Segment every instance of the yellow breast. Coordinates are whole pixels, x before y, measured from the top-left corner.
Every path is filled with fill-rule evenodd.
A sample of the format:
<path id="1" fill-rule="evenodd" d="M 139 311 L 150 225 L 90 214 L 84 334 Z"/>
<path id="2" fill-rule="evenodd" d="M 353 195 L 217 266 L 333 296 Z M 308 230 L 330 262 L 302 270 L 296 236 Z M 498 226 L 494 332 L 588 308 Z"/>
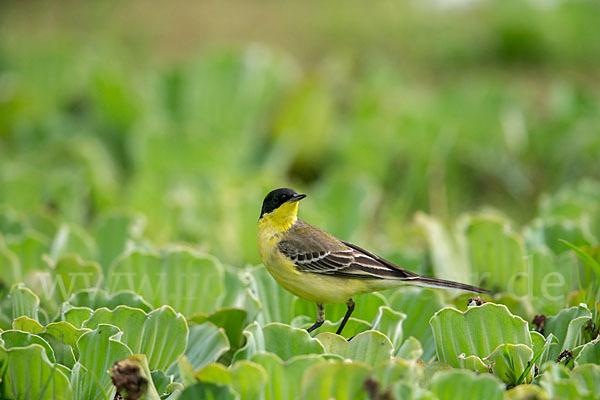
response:
<path id="1" fill-rule="evenodd" d="M 271 213 L 262 215 L 258 222 L 258 240 L 259 252 L 264 263 L 266 264 L 266 260 L 271 252 L 274 250 L 281 240 L 282 236 L 297 220 L 298 202 L 285 203 Z"/>
<path id="2" fill-rule="evenodd" d="M 264 265 L 277 282 L 287 290 L 299 296 L 294 289 L 298 280 L 300 279 L 301 273 L 297 270 L 292 262 L 288 259 L 278 250 L 278 246 L 287 230 L 296 222 L 297 217 L 291 218 L 285 218 L 275 210 L 273 213 L 264 216 L 259 220 L 258 227 L 258 247 L 260 255 Z"/>
<path id="3" fill-rule="evenodd" d="M 322 274 L 299 271 L 292 262 L 279 251 L 278 246 L 287 231 L 297 220 L 296 214 L 297 202 L 289 205 L 285 204 L 273 212 L 262 217 L 258 224 L 258 249 L 264 265 L 276 281 L 285 289 L 297 296 L 318 303 L 332 303 L 343 302 L 355 295 L 371 291 L 373 283 L 369 280 L 351 279 L 345 279 Z"/>

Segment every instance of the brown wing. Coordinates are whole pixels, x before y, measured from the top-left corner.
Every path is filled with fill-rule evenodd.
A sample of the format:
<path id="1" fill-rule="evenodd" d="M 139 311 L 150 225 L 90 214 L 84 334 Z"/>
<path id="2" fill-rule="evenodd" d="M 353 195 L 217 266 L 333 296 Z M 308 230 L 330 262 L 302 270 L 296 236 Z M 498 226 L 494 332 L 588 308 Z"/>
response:
<path id="1" fill-rule="evenodd" d="M 325 232 L 302 221 L 298 220 L 285 239 L 280 242 L 278 246 L 279 250 L 294 263 L 298 270 L 348 278 L 369 279 L 394 279 L 406 281 L 406 283 L 420 286 L 462 290 L 479 293 L 489 293 L 486 289 L 457 282 L 422 276 L 401 268 L 386 260 L 374 254 L 351 243 L 340 240 Z"/>
<path id="2" fill-rule="evenodd" d="M 293 262 L 298 270 L 323 274 L 355 278 L 388 279 L 405 279 L 419 276 L 408 271 L 402 269 L 377 256 L 349 243 L 344 242 L 325 232 L 302 221 L 298 221 L 284 240 L 279 243 L 278 247 L 281 252 Z"/>

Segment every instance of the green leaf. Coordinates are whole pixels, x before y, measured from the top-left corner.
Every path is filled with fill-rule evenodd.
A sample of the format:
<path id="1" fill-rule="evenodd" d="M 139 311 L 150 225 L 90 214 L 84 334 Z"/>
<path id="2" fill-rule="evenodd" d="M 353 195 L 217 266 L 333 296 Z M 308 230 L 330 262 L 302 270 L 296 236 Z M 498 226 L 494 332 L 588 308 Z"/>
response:
<path id="1" fill-rule="evenodd" d="M 321 354 L 326 351 L 319 341 L 311 337 L 306 330 L 293 328 L 288 325 L 277 323 L 272 323 L 267 325 L 263 328 L 263 332 L 265 347 L 265 351 L 271 352 L 279 356 L 282 360 L 286 361 L 295 356 L 309 354 Z"/>
<path id="2" fill-rule="evenodd" d="M 600 338 L 592 341 L 585 344 L 575 359 L 575 366 L 583 365 L 587 363 L 600 364 Z"/>
<path id="3" fill-rule="evenodd" d="M 134 308 L 138 308 L 148 312 L 152 311 L 152 306 L 136 293 L 131 291 L 121 291 L 111 295 L 102 289 L 94 288 L 76 291 L 68 300 L 69 304 L 76 307 L 86 307 L 93 310 L 98 308 L 105 307 L 109 309 L 113 309 L 120 305 L 125 305 Z"/>
<path id="4" fill-rule="evenodd" d="M 545 335 L 553 334 L 558 340 L 558 344 L 551 347 L 549 359 L 555 360 L 562 351 L 567 349 L 572 350 L 583 343 L 583 327 L 588 323 L 591 318 L 591 313 L 583 303 L 576 307 L 572 307 L 563 310 L 555 316 L 547 317 L 545 321 L 544 332 Z"/>
<path id="5" fill-rule="evenodd" d="M 444 307 L 443 303 L 438 292 L 432 290 L 414 287 L 398 288 L 390 298 L 391 309 L 404 313 L 406 317 L 402 322 L 402 327 L 403 335 L 407 337 L 410 336 L 417 338 L 422 345 L 424 352 L 422 356 L 425 361 L 429 361 L 435 355 L 435 343 L 432 330 L 429 324 L 430 319 L 436 312 Z"/>
<path id="6" fill-rule="evenodd" d="M 548 394 L 552 399 L 556 398 L 567 399 L 597 399 L 600 391 L 600 365 L 592 364 L 586 364 L 575 367 L 571 372 L 561 364 L 553 363 L 548 363 L 544 369 L 540 381 L 540 385 Z"/>
<path id="7" fill-rule="evenodd" d="M 233 357 L 233 361 L 240 360 L 248 359 L 258 352 L 265 351 L 265 342 L 262 328 L 257 322 L 253 322 L 244 329 L 243 334 L 245 338 L 245 344 L 239 349 L 235 352 Z"/>
<path id="8" fill-rule="evenodd" d="M 173 382 L 166 387 L 165 392 L 161 397 L 161 399 L 170 400 L 177 400 L 184 389 L 184 387 L 181 383 L 175 382 Z"/>
<path id="9" fill-rule="evenodd" d="M 50 344 L 54 351 L 58 362 L 70 368 L 72 368 L 79 355 L 77 347 L 77 340 L 86 332 L 90 329 L 79 329 L 69 323 L 64 321 L 48 324 L 40 335 L 43 338 Z"/>
<path id="10" fill-rule="evenodd" d="M 218 360 L 220 356 L 226 352 L 229 348 L 229 342 L 223 329 L 209 322 L 200 325 L 192 324 L 189 328 L 189 334 L 188 345 L 185 354 L 192 365 L 194 369 L 198 369 L 210 363 Z"/>
<path id="11" fill-rule="evenodd" d="M 0 269 L 2 272 L 2 277 L 0 278 L 0 282 L 4 286 L 8 286 L 23 280 L 23 275 L 18 257 L 10 250 L 4 245 L 3 239 L 0 235 Z"/>
<path id="12" fill-rule="evenodd" d="M 404 314 L 393 310 L 386 306 L 381 306 L 372 324 L 372 329 L 382 332 L 392 342 L 394 349 L 399 349 L 400 345 L 403 341 L 403 337 L 402 322 L 407 316 Z"/>
<path id="13" fill-rule="evenodd" d="M 483 374 L 479 375 L 471 371 L 465 370 L 452 370 L 440 372 L 433 377 L 429 389 L 441 400 L 453 400 L 457 399 L 472 400 L 484 399 L 488 400 L 502 400 L 504 397 L 504 384 L 496 378 L 488 374 Z"/>
<path id="14" fill-rule="evenodd" d="M 7 348 L 0 346 L 0 366 L 5 358 L 5 369 L 2 376 L 2 384 L 0 388 L 1 397 L 9 399 L 71 400 L 73 397 L 67 376 L 63 370 L 49 360 L 47 356 L 47 351 L 44 347 L 37 344 L 32 344 L 25 347 Z"/>
<path id="15" fill-rule="evenodd" d="M 373 376 L 383 388 L 388 387 L 397 382 L 401 382 L 414 384 L 420 380 L 423 374 L 423 365 L 413 361 L 409 361 L 397 358 L 392 358 L 378 364 L 373 371 Z"/>
<path id="16" fill-rule="evenodd" d="M 95 259 L 97 253 L 96 244 L 91 236 L 79 226 L 72 224 L 63 223 L 58 230 L 50 246 L 50 257 L 53 262 L 57 262 L 62 257 L 68 255 L 76 254 L 87 260 Z"/>
<path id="17" fill-rule="evenodd" d="M 145 223 L 144 219 L 141 215 L 123 214 L 118 214 L 115 213 L 102 216 L 99 221 L 94 234 L 98 248 L 100 264 L 103 268 L 104 272 L 107 273 L 114 260 L 125 251 L 129 240 L 137 238 L 142 234 Z"/>
<path id="18" fill-rule="evenodd" d="M 31 333 L 34 334 L 38 334 L 44 331 L 44 327 L 37 321 L 26 316 L 22 316 L 12 321 L 12 327 L 13 329 Z"/>
<path id="19" fill-rule="evenodd" d="M 12 310 L 12 318 L 13 320 L 21 316 L 26 316 L 39 322 L 38 315 L 40 300 L 36 294 L 22 284 L 16 284 L 12 286 L 8 296 L 8 301 L 10 302 Z"/>
<path id="20" fill-rule="evenodd" d="M 223 265 L 224 269 L 224 282 L 226 289 L 222 302 L 222 306 L 227 307 L 233 307 L 247 310 L 250 321 L 255 318 L 261 306 L 259 299 L 257 297 L 256 293 L 247 290 L 250 284 L 251 276 L 248 272 L 248 268 L 243 270 L 239 268 L 227 265 Z"/>
<path id="21" fill-rule="evenodd" d="M 252 356 L 252 361 L 264 368 L 268 378 L 266 382 L 265 393 L 265 400 L 294 400 L 298 398 L 301 390 L 302 376 L 307 369 L 316 364 L 325 362 L 321 357 L 314 355 L 303 355 L 297 356 L 290 360 L 285 362 L 275 355 L 271 353 L 259 353 Z"/>
<path id="22" fill-rule="evenodd" d="M 547 393 L 543 389 L 538 386 L 530 384 L 531 385 L 520 385 L 513 388 L 507 391 L 504 398 L 506 400 L 548 400 L 550 399 Z"/>
<path id="23" fill-rule="evenodd" d="M 565 300 L 569 294 L 577 285 L 579 269 L 574 267 L 574 261 L 570 254 L 566 253 L 560 255 L 556 255 L 544 245 L 534 250 L 526 259 L 528 267 L 528 289 L 531 296 L 531 302 L 538 313 L 552 314 L 557 313 L 564 307 Z M 528 304 L 521 298 L 515 298 L 516 304 Z M 518 309 L 510 307 L 510 308 L 515 313 Z"/>
<path id="24" fill-rule="evenodd" d="M 371 368 L 360 363 L 347 363 L 340 361 L 329 361 L 316 364 L 308 368 L 305 372 L 302 378 L 302 391 L 299 399 L 329 400 L 330 399 L 342 400 L 365 399 L 366 395 L 364 388 L 365 381 L 371 372 Z"/>
<path id="25" fill-rule="evenodd" d="M 532 345 L 532 349 L 534 353 L 534 358 L 535 364 L 538 368 L 542 366 L 545 362 L 549 360 L 550 352 L 552 345 L 559 341 L 550 333 L 546 339 L 541 333 L 535 331 L 531 331 Z"/>
<path id="26" fill-rule="evenodd" d="M 589 254 L 579 247 L 563 239 L 559 239 L 559 241 L 566 245 L 574 251 L 580 258 L 584 260 L 586 264 L 593 270 L 595 274 L 597 279 L 600 279 L 600 263 L 599 263 L 589 255 Z"/>
<path id="27" fill-rule="evenodd" d="M 388 305 L 387 299 L 380 293 L 375 292 L 356 296 L 353 297 L 356 305 L 352 316 L 358 320 L 371 321 L 375 318 L 381 307 Z M 308 316 L 311 326 L 316 320 L 316 304 L 296 297 L 292 301 L 293 313 L 296 317 L 302 315 Z M 325 304 L 325 318 L 330 321 L 341 322 L 347 311 L 347 306 L 344 302 L 333 304 Z M 344 334 L 346 332 L 345 327 Z"/>
<path id="28" fill-rule="evenodd" d="M 349 342 L 344 337 L 327 332 L 319 334 L 316 338 L 322 343 L 328 353 L 333 354 L 337 354 L 346 359 L 363 362 L 368 365 L 373 366 L 392 357 L 393 345 L 385 335 L 377 331 L 372 330 L 360 333 Z"/>
<path id="29" fill-rule="evenodd" d="M 496 304 L 503 304 L 510 310 L 513 315 L 517 315 L 526 320 L 532 320 L 536 314 L 529 298 L 519 297 L 516 296 L 507 292 L 502 292 L 494 295 L 493 302 Z M 454 304 L 458 309 L 465 310 L 470 306 L 477 305 L 475 304 L 468 304 L 468 299 L 473 295 L 465 294 L 455 299 Z M 563 306 L 561 301 L 560 309 Z M 533 297 L 531 300 L 535 300 Z M 547 310 L 547 307 L 543 308 Z"/>
<path id="30" fill-rule="evenodd" d="M 144 395 L 142 399 L 149 400 L 160 400 L 160 397 L 154 385 L 147 361 L 146 356 L 142 354 L 132 355 L 120 361 L 111 368 L 110 372 L 111 380 L 113 384 L 121 382 L 122 385 L 126 390 L 128 382 L 134 382 L 145 381 L 145 385 L 142 386 L 140 393 L 129 393 L 125 390 L 117 390 L 124 398 L 133 398 L 133 395 Z"/>
<path id="31" fill-rule="evenodd" d="M 184 317 L 176 312 L 169 306 L 164 306 L 149 313 L 126 306 L 120 306 L 112 311 L 105 308 L 101 308 L 95 311 L 90 319 L 85 323 L 85 327 L 95 329 L 101 324 L 110 324 L 119 328 L 123 333 L 120 341 L 127 345 L 134 354 L 146 354 L 150 370 L 160 369 L 164 370 L 176 361 L 178 357 L 184 353 L 187 343 L 188 327 Z"/>
<path id="32" fill-rule="evenodd" d="M 58 260 L 53 270 L 53 276 L 56 293 L 59 302 L 65 301 L 76 291 L 98 287 L 100 285 L 102 277 L 102 271 L 100 265 L 94 262 L 85 262 L 77 255 L 67 255 Z"/>
<path id="33" fill-rule="evenodd" d="M 415 219 L 419 227 L 425 232 L 432 260 L 434 275 L 439 278 L 453 280 L 468 283 L 472 276 L 466 250 L 463 241 L 457 239 L 461 234 L 457 232 L 450 232 L 439 219 L 433 217 L 421 212 L 418 212 Z M 423 344 L 427 343 L 419 336 L 414 332 L 409 334 L 417 337 Z M 391 307 L 397 310 L 404 312 L 410 318 L 410 314 L 408 310 Z"/>
<path id="34" fill-rule="evenodd" d="M 158 393 L 162 395 L 166 392 L 167 388 L 172 382 L 172 377 L 166 374 L 166 372 L 157 370 L 151 372 L 152 381 Z"/>
<path id="35" fill-rule="evenodd" d="M 483 358 L 491 354 L 499 345 L 508 344 L 523 344 L 531 348 L 532 344 L 527 322 L 517 316 L 512 315 L 505 306 L 491 303 L 487 303 L 481 306 L 471 307 L 464 313 L 452 308 L 446 308 L 436 313 L 430 321 L 434 334 L 438 359 L 451 365 L 456 368 L 464 367 L 466 360 L 472 368 L 470 356 L 475 356 L 479 358 Z M 462 359 L 458 358 L 461 354 L 465 355 Z"/>
<path id="36" fill-rule="evenodd" d="M 544 194 L 541 198 L 540 205 L 540 213 L 544 218 L 549 217 L 562 217 L 570 219 L 576 219 L 586 214 L 592 210 L 598 210 L 598 201 L 600 198 L 600 186 L 597 181 L 586 179 L 568 184 L 553 193 Z"/>
<path id="37" fill-rule="evenodd" d="M 553 362 L 549 362 L 543 366 L 541 373 L 540 385 L 552 399 L 557 398 L 563 398 L 567 399 L 574 398 L 579 398 L 580 396 L 579 392 L 574 382 L 570 378 L 571 373 L 564 365 Z"/>
<path id="38" fill-rule="evenodd" d="M 583 335 L 583 331 L 584 327 L 588 324 L 591 319 L 591 316 L 581 316 L 570 321 L 565 338 L 563 342 L 562 350 L 569 349 L 573 349 L 577 347 L 585 342 Z"/>
<path id="39" fill-rule="evenodd" d="M 577 388 L 581 396 L 584 397 L 597 398 L 600 391 L 600 365 L 594 364 L 584 364 L 574 368 L 571 373 L 571 380 L 574 381 Z"/>
<path id="40" fill-rule="evenodd" d="M 220 356 L 229 350 L 230 346 L 226 335 L 223 329 L 218 327 L 210 322 L 206 322 L 202 324 L 190 324 L 189 329 L 188 344 L 184 353 L 193 370 L 195 371 L 205 366 L 218 360 Z M 169 374 L 175 374 L 177 380 L 179 378 L 176 363 L 169 368 Z"/>
<path id="41" fill-rule="evenodd" d="M 186 387 L 177 399 L 180 400 L 233 400 L 239 398 L 232 390 L 229 386 L 223 386 L 210 383 L 196 383 L 196 384 Z"/>
<path id="42" fill-rule="evenodd" d="M 422 381 L 424 370 L 422 363 L 414 361 L 408 361 L 396 358 L 393 358 L 377 365 L 373 371 L 372 378 L 377 382 L 379 389 L 379 393 L 384 393 L 388 392 L 397 399 L 421 399 L 434 398 L 431 394 L 417 384 Z"/>
<path id="43" fill-rule="evenodd" d="M 420 358 L 423 354 L 423 349 L 420 342 L 415 338 L 411 336 L 404 341 L 401 346 L 394 350 L 395 353 L 394 356 L 400 358 L 408 360 L 415 360 Z"/>
<path id="44" fill-rule="evenodd" d="M 186 316 L 190 316 L 197 312 L 212 313 L 220 304 L 224 293 L 223 276 L 223 269 L 219 261 L 210 256 L 197 254 L 192 249 L 180 248 L 167 252 L 163 255 L 149 253 L 138 250 L 116 260 L 110 269 L 108 276 L 110 291 L 129 290 L 136 292 L 156 308 L 165 305 L 169 305 Z"/>
<path id="45" fill-rule="evenodd" d="M 35 334 L 14 330 L 8 330 L 0 333 L 0 338 L 3 342 L 3 346 L 7 349 L 22 347 L 26 347 L 32 344 L 38 345 L 44 348 L 48 360 L 52 363 L 56 363 L 54 352 L 49 344 L 43 339 Z"/>
<path id="46" fill-rule="evenodd" d="M 421 384 L 426 387 L 430 385 L 433 378 L 438 372 L 443 371 L 448 371 L 454 369 L 448 364 L 436 360 L 431 362 L 426 365 L 423 371 L 423 377 L 421 381 Z"/>
<path id="47" fill-rule="evenodd" d="M 325 350 L 321 342 L 316 339 L 311 337 L 306 330 L 293 328 L 291 326 L 278 323 L 271 323 L 262 328 L 255 322 L 247 327 L 244 331 L 244 335 L 247 343 L 234 354 L 234 360 L 248 359 L 258 352 L 267 351 L 275 354 L 285 361 L 297 355 L 312 354 L 323 354 Z"/>
<path id="48" fill-rule="evenodd" d="M 343 336 L 349 338 L 353 337 L 360 333 L 371 329 L 371 325 L 367 322 L 353 317 L 350 317 L 345 327 L 344 326 Z M 339 327 L 342 320 L 340 320 L 333 322 L 329 320 L 325 320 L 322 326 L 311 333 L 312 335 L 316 336 L 321 333 L 328 332 L 335 333 Z M 301 327 L 305 329 L 313 325 L 314 321 L 308 322 L 301 324 Z M 298 318 L 292 322 L 296 323 L 299 322 L 299 318 L 308 318 L 306 317 L 296 317 Z"/>
<path id="49" fill-rule="evenodd" d="M 502 218 L 494 216 L 470 216 L 464 218 L 460 223 L 467 242 L 467 251 L 472 273 L 479 278 L 484 278 L 485 285 L 489 289 L 499 288 L 520 295 L 525 295 L 526 281 L 520 278 L 525 271 L 524 257 L 525 253 L 523 240 L 521 236 L 511 231 L 509 222 Z"/>
<path id="50" fill-rule="evenodd" d="M 506 383 L 513 386 L 521 383 L 521 376 L 524 374 L 529 362 L 532 361 L 534 353 L 531 348 L 523 344 L 504 344 L 499 346 L 488 356 L 483 360 L 489 362 L 495 375 L 501 379 Z M 525 382 L 530 383 L 533 379 L 533 373 L 530 368 L 528 373 L 522 378 Z"/>
<path id="51" fill-rule="evenodd" d="M 48 252 L 49 248 L 48 239 L 36 231 L 28 230 L 25 236 L 12 239 L 8 238 L 5 240 L 7 249 L 11 251 L 17 258 L 19 260 L 20 272 L 19 276 L 13 277 L 20 281 L 24 281 L 25 276 L 31 271 L 39 270 L 43 271 L 47 270 L 47 266 L 42 260 L 42 256 Z"/>
<path id="52" fill-rule="evenodd" d="M 474 355 L 470 355 L 468 356 L 463 353 L 458 355 L 458 359 L 460 363 L 460 368 L 467 369 L 483 373 L 487 372 L 491 372 L 490 369 L 490 365 L 485 363 L 481 357 Z"/>
<path id="53" fill-rule="evenodd" d="M 231 366 L 229 370 L 234 390 L 239 394 L 241 399 L 261 399 L 265 398 L 265 388 L 268 381 L 273 379 L 275 377 L 267 375 L 265 368 L 258 364 L 250 361 L 242 360 Z"/>
<path id="54" fill-rule="evenodd" d="M 237 349 L 243 344 L 242 342 L 243 334 L 242 336 L 243 329 L 246 324 L 247 317 L 247 313 L 245 310 L 237 308 L 221 308 L 210 315 L 198 314 L 188 318 L 188 322 L 193 322 L 200 324 L 206 321 L 210 321 L 217 326 L 224 329 L 232 348 Z"/>
<path id="55" fill-rule="evenodd" d="M 23 215 L 10 208 L 2 207 L 0 209 L 0 234 L 7 236 L 18 236 L 23 234 L 27 224 Z"/>
<path id="56" fill-rule="evenodd" d="M 231 385 L 232 381 L 229 370 L 223 364 L 217 363 L 212 363 L 203 367 L 195 373 L 195 377 L 197 381 L 202 382 L 206 382 L 213 383 L 221 385 Z"/>
<path id="57" fill-rule="evenodd" d="M 543 243 L 556 254 L 561 254 L 569 249 L 561 243 L 562 239 L 577 246 L 590 245 L 590 235 L 580 221 L 561 218 L 548 218 L 542 219 L 538 218 L 529 224 L 530 233 L 528 231 L 528 242 Z"/>
<path id="58" fill-rule="evenodd" d="M 114 397 L 115 390 L 112 384 L 108 370 L 117 362 L 131 355 L 131 350 L 117 339 L 121 332 L 115 325 L 100 324 L 93 330 L 85 333 L 77 340 L 77 348 L 80 355 L 72 370 L 71 383 L 75 399 L 103 400 Z"/>
<path id="59" fill-rule="evenodd" d="M 180 378 L 184 385 L 185 386 L 189 386 L 197 382 L 196 373 L 185 355 L 182 355 L 177 361 L 178 379 Z"/>
<path id="60" fill-rule="evenodd" d="M 268 272 L 263 266 L 247 269 L 242 276 L 247 282 L 249 295 L 257 299 L 260 305 L 260 309 L 256 319 L 262 326 L 272 322 L 290 323 L 294 316 L 293 310 L 294 304 L 294 296 L 279 285 Z"/>
<path id="61" fill-rule="evenodd" d="M 55 337 L 41 333 L 40 337 L 42 337 L 52 348 L 56 358 L 56 361 L 61 364 L 70 369 L 72 369 L 76 361 L 76 359 L 72 347 L 58 341 Z"/>
<path id="62" fill-rule="evenodd" d="M 29 227 L 45 236 L 45 237 L 50 238 L 54 237 L 59 228 L 59 223 L 57 219 L 52 215 L 46 211 L 35 211 L 28 214 L 26 223 Z"/>
<path id="63" fill-rule="evenodd" d="M 61 316 L 61 320 L 69 323 L 76 327 L 81 328 L 88 319 L 92 316 L 93 310 L 87 307 L 74 307 L 67 303 L 63 303 L 62 308 L 60 314 Z"/>

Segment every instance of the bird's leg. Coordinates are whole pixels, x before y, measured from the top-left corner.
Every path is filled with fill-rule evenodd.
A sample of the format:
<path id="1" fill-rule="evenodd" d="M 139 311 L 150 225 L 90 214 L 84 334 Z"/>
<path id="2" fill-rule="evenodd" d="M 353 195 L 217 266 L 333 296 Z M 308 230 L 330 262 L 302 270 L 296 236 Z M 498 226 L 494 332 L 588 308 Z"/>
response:
<path id="1" fill-rule="evenodd" d="M 336 334 L 340 335 L 342 331 L 350 316 L 354 310 L 355 306 L 355 303 L 351 298 L 346 302 L 347 306 L 347 311 L 336 333 Z"/>
<path id="2" fill-rule="evenodd" d="M 317 303 L 317 319 L 315 323 L 310 327 L 307 330 L 309 333 L 314 330 L 318 328 L 324 323 L 325 317 L 325 313 L 323 304 Z"/>

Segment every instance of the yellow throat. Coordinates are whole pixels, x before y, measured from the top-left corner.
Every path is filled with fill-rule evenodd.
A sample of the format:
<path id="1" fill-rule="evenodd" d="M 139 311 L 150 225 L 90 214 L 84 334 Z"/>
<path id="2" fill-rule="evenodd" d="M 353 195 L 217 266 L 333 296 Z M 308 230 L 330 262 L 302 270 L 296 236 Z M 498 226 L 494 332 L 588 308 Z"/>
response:
<path id="1" fill-rule="evenodd" d="M 263 215 L 258 222 L 259 231 L 267 232 L 271 234 L 283 233 L 289 229 L 297 220 L 298 202 L 294 201 L 295 202 L 287 202 L 271 212 Z"/>

